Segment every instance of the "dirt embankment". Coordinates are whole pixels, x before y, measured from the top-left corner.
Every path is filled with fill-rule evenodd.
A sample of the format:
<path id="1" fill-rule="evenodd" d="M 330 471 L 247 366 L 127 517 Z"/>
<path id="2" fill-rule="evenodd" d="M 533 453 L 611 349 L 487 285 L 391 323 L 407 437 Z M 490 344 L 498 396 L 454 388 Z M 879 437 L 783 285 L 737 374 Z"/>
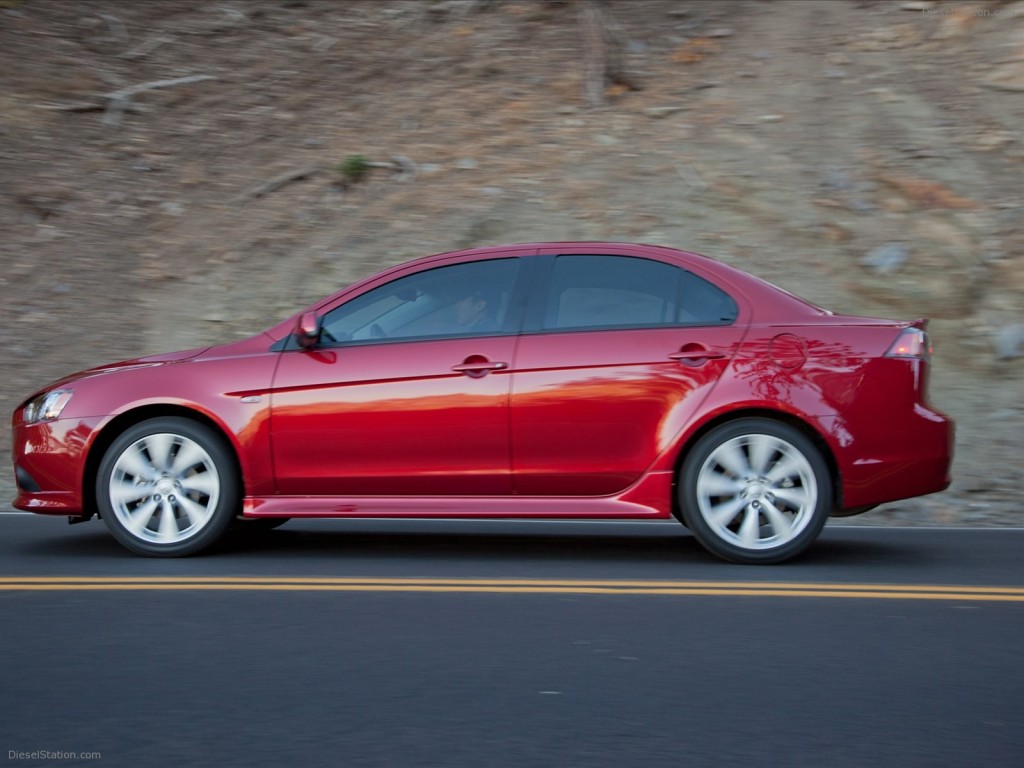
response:
<path id="1" fill-rule="evenodd" d="M 878 510 L 862 522 L 1019 523 L 1024 495 L 1024 165 L 1024 2 L 612 2 L 630 70 L 644 90 L 610 93 L 607 109 L 583 109 L 574 6 L 555 2 L 338 2 L 257 0 L 242 3 L 1 0 L 0 7 L 0 353 L 4 362 L 0 407 L 7 414 L 30 390 L 63 373 L 114 359 L 220 341 L 250 333 L 366 273 L 413 256 L 475 244 L 542 239 L 620 239 L 678 245 L 729 261 L 838 311 L 908 318 L 930 315 L 937 348 L 932 400 L 958 420 L 957 483 L 945 494 Z M 353 154 L 403 170 L 372 169 L 368 179 L 346 188 L 336 167 Z"/>

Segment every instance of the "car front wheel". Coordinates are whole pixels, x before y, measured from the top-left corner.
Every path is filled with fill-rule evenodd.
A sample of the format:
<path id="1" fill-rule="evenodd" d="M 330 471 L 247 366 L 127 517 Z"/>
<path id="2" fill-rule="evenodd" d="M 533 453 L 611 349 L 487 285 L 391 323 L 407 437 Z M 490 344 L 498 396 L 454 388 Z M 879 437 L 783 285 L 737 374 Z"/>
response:
<path id="1" fill-rule="evenodd" d="M 697 442 L 684 464 L 680 485 L 680 505 L 685 523 L 704 547 L 720 557 L 737 563 L 760 564 L 780 563 L 802 553 L 818 536 L 832 508 L 832 485 L 829 472 L 821 453 L 807 436 L 791 426 L 768 419 L 746 418 L 725 424 L 714 429 Z"/>
<path id="2" fill-rule="evenodd" d="M 221 436 L 209 427 L 185 418 L 165 417 L 144 421 L 128 429 L 114 440 L 101 461 L 96 483 L 97 501 L 102 518 L 115 538 L 129 550 L 148 556 L 182 556 L 196 553 L 220 539 L 235 517 L 239 503 L 239 484 L 232 455 Z"/>

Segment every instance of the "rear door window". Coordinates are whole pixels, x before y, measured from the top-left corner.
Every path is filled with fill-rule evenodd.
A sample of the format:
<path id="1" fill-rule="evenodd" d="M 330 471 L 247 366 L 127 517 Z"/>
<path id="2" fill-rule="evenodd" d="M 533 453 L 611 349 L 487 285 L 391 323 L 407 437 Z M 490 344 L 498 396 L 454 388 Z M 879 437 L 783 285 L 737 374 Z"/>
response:
<path id="1" fill-rule="evenodd" d="M 551 273 L 542 326 L 543 330 L 569 330 L 679 326 L 728 325 L 737 318 L 737 306 L 730 296 L 713 284 L 687 271 L 661 261 L 632 257 L 600 255 L 565 255 L 556 257 Z"/>

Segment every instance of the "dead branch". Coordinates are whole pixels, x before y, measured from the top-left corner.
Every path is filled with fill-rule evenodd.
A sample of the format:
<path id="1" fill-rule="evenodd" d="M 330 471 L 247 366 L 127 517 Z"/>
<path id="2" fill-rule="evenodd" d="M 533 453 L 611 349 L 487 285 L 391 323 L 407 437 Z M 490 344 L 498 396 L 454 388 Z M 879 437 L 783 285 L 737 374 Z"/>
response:
<path id="1" fill-rule="evenodd" d="M 154 81 L 131 86 L 106 94 L 102 97 L 108 100 L 103 122 L 107 125 L 118 125 L 122 115 L 134 95 L 151 90 L 161 89 L 215 79 L 213 75 L 192 75 L 192 76 Z"/>
<path id="2" fill-rule="evenodd" d="M 325 171 L 323 166 L 308 166 L 302 168 L 294 169 L 278 175 L 247 190 L 235 198 L 232 202 L 241 204 L 273 192 L 291 183 L 302 180 Z"/>
<path id="3" fill-rule="evenodd" d="M 257 198 L 274 192 L 287 185 L 330 170 L 324 166 L 314 165 L 290 170 L 252 187 L 234 198 L 232 202 L 240 205 Z M 395 155 L 388 161 L 366 161 L 363 167 L 370 169 L 379 169 L 393 172 L 397 181 L 404 182 L 415 178 L 419 168 L 412 159 L 401 155 Z M 343 180 L 337 184 L 339 189 L 353 184 Z"/>
<path id="4" fill-rule="evenodd" d="M 73 112 L 105 111 L 104 124 L 115 125 L 119 124 L 122 114 L 126 111 L 138 111 L 142 109 L 130 101 L 133 96 L 146 91 L 171 87 L 203 81 L 217 79 L 210 75 L 195 75 L 185 77 L 148 82 L 124 88 L 98 96 L 92 101 L 66 103 L 50 105 L 35 105 L 40 108 L 49 110 Z"/>
<path id="5" fill-rule="evenodd" d="M 697 170 L 691 165 L 676 165 L 676 169 L 679 176 L 682 180 L 688 184 L 695 194 L 701 195 L 708 189 L 708 185 Z"/>
<path id="6" fill-rule="evenodd" d="M 108 29 L 113 37 L 123 42 L 127 42 L 129 38 L 125 25 L 119 18 L 110 14 L 98 14 L 101 19 L 106 22 Z"/>
<path id="7" fill-rule="evenodd" d="M 238 23 L 249 22 L 249 17 L 244 13 L 230 6 L 220 5 L 215 8 L 227 17 L 231 22 Z"/>
<path id="8" fill-rule="evenodd" d="M 402 155 L 397 155 L 392 157 L 390 161 L 371 161 L 366 163 L 366 167 L 386 170 L 390 170 L 396 174 L 396 180 L 403 182 L 414 179 L 418 172 L 418 167 L 412 159 Z"/>
<path id="9" fill-rule="evenodd" d="M 605 102 L 604 93 L 606 83 L 605 66 L 607 41 L 605 37 L 599 8 L 593 2 L 583 1 L 578 5 L 578 18 L 583 48 L 583 92 L 584 100 L 588 107 L 595 108 L 602 106 Z"/>
<path id="10" fill-rule="evenodd" d="M 605 88 L 611 84 L 621 85 L 630 90 L 642 90 L 641 86 L 626 72 L 622 53 L 625 47 L 624 35 L 601 0 L 578 0 L 578 20 L 583 49 L 583 92 L 585 103 L 592 108 L 602 107 L 605 102 Z"/>
<path id="11" fill-rule="evenodd" d="M 402 182 L 412 180 L 417 174 L 419 169 L 416 163 L 410 158 L 403 155 L 397 155 L 392 157 L 392 161 L 396 166 L 397 176 L 397 180 Z"/>
<path id="12" fill-rule="evenodd" d="M 35 107 L 46 110 L 64 112 L 94 112 L 105 111 L 107 107 L 104 103 L 97 101 L 91 102 L 78 102 L 58 104 L 36 104 Z M 139 104 L 130 103 L 125 106 L 125 111 L 137 113 L 148 111 Z"/>
<path id="13" fill-rule="evenodd" d="M 160 89 L 197 82 L 216 79 L 216 77 L 209 75 L 192 75 L 192 76 L 154 81 L 131 86 L 103 95 L 103 98 L 115 100 L 127 99 L 139 93 L 151 90 Z"/>
<path id="14" fill-rule="evenodd" d="M 134 60 L 142 58 L 148 55 L 162 45 L 173 42 L 174 38 L 170 36 L 160 35 L 150 37 L 137 47 L 130 51 L 119 54 L 119 58 L 130 60 Z"/>

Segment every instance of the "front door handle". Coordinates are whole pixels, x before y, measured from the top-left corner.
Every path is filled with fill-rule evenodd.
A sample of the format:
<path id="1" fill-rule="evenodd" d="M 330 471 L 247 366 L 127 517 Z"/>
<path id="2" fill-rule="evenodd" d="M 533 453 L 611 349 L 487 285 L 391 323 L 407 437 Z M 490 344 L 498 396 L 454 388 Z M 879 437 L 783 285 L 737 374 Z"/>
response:
<path id="1" fill-rule="evenodd" d="M 493 362 L 481 356 L 471 356 L 462 362 L 451 367 L 452 371 L 459 372 L 471 377 L 481 377 L 492 371 L 507 369 L 509 364 L 505 362 Z"/>
<path id="2" fill-rule="evenodd" d="M 700 365 L 711 359 L 720 359 L 725 357 L 724 353 L 712 351 L 702 344 L 696 343 L 690 343 L 682 346 L 679 351 L 668 354 L 669 359 L 677 361 L 686 365 L 695 366 Z"/>

